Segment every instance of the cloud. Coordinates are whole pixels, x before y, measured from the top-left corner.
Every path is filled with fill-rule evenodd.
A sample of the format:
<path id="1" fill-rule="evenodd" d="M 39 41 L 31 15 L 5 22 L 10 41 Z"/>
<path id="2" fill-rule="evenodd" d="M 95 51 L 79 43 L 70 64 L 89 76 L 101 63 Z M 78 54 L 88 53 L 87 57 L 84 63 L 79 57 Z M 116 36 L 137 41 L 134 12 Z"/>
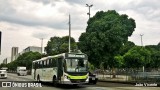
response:
<path id="1" fill-rule="evenodd" d="M 73 23 L 73 27 L 71 27 L 75 30 L 80 28 L 83 29 L 87 21 L 85 17 L 86 15 L 87 17 L 86 12 L 82 11 L 87 8 L 83 7 L 82 7 L 78 5 L 75 5 L 74 8 L 71 6 L 66 2 L 54 2 L 57 6 L 55 7 L 54 5 L 54 7 L 49 4 L 51 0 L 46 0 L 48 1 L 42 0 L 35 0 L 25 1 L 19 0 L 17 1 L 21 4 L 17 4 L 16 2 L 9 2 L 8 0 L 6 1 L 2 1 L 3 5 L 1 6 L 0 7 L 1 12 L 0 15 L 0 21 L 4 21 L 8 22 L 13 23 L 30 26 L 43 26 L 58 29 L 68 29 L 68 17 L 69 13 L 72 14 L 72 21 L 76 21 Z M 42 2 L 46 4 L 44 5 L 36 2 Z M 3 8 L 6 8 L 5 12 L 4 10 L 3 12 Z M 8 6 L 10 7 L 5 7 Z M 82 25 L 83 23 L 83 27 Z"/>
<path id="2" fill-rule="evenodd" d="M 72 5 L 75 4 L 83 4 L 88 1 L 86 0 L 65 0 L 66 2 Z"/>
<path id="3" fill-rule="evenodd" d="M 43 5 L 52 4 L 50 5 L 54 6 L 57 4 L 54 2 L 58 2 L 62 0 L 29 0 L 31 1 L 39 3 L 43 3 Z"/>
<path id="4" fill-rule="evenodd" d="M 0 12 L 1 10 L 0 17 L 0 21 L 4 21 L 18 24 L 30 26 L 43 26 L 50 27 L 54 28 L 61 29 L 67 28 L 67 25 L 64 25 L 67 23 L 67 19 L 65 14 L 61 13 L 58 12 L 57 9 L 49 5 L 46 5 L 44 6 L 40 4 L 27 1 L 19 1 L 21 4 L 20 5 L 14 2 L 4 1 L 2 1 L 0 2 L 4 4 L 1 6 L 0 7 Z M 4 11 L 3 8 L 6 8 Z M 31 4 L 30 5 L 30 6 L 27 5 Z M 10 7 L 5 7 L 8 6 Z M 27 7 L 24 7 L 25 6 Z"/>
<path id="5" fill-rule="evenodd" d="M 145 45 L 158 44 L 159 40 L 160 31 L 159 33 L 160 25 L 160 9 L 159 0 L 0 0 L 0 29 L 2 32 L 2 54 L 0 57 L 1 60 L 5 58 L 10 55 L 11 47 L 13 46 L 17 46 L 21 48 L 20 51 L 28 46 L 40 46 L 41 42 L 42 41 L 38 38 L 47 38 L 43 40 L 45 46 L 50 37 L 56 36 L 60 36 L 60 37 L 68 35 L 68 25 L 69 13 L 71 16 L 71 26 L 72 34 L 71 36 L 75 38 L 77 42 L 81 33 L 84 32 L 87 25 L 88 15 L 87 16 L 88 11 L 88 7 L 86 7 L 86 4 L 93 4 L 93 7 L 89 8 L 91 9 L 91 17 L 95 15 L 96 12 L 101 10 L 105 11 L 110 10 L 116 10 L 118 13 L 123 14 L 127 14 L 128 16 L 133 18 L 136 22 L 136 26 L 137 26 L 131 37 L 129 37 L 129 40 L 133 41 L 135 44 L 140 45 L 140 34 L 144 34 L 143 38 L 144 44 Z"/>
<path id="6" fill-rule="evenodd" d="M 119 12 L 119 11 L 123 11 L 124 12 L 130 10 L 131 10 L 137 13 L 138 14 L 142 14 L 146 19 L 156 21 L 158 21 L 159 23 L 160 19 L 160 9 L 159 0 L 120 0 L 122 1 L 116 0 L 101 0 L 101 3 L 100 1 L 96 1 L 92 4 L 94 5 L 92 9 L 101 10 L 107 11 L 108 10 L 115 10 Z"/>

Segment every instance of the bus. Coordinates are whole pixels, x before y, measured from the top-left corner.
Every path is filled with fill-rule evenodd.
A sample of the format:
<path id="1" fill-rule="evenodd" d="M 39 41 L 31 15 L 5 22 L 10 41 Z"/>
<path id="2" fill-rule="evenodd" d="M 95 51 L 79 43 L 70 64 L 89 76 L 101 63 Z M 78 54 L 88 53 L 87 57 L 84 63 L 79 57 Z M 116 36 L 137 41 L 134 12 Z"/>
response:
<path id="1" fill-rule="evenodd" d="M 32 62 L 32 78 L 35 80 L 39 82 L 40 81 L 47 82 L 51 82 L 54 84 L 52 85 L 63 84 L 70 84 L 74 85 L 83 84 L 89 83 L 89 79 L 88 64 L 88 58 L 86 54 L 80 53 L 63 53 L 61 54 L 60 54 L 52 56 L 48 56 Z"/>

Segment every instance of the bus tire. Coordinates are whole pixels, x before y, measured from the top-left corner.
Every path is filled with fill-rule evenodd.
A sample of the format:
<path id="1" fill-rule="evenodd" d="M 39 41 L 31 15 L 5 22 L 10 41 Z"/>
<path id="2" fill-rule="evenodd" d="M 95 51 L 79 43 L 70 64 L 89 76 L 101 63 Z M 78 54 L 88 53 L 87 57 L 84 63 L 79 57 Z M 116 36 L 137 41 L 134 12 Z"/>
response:
<path id="1" fill-rule="evenodd" d="M 56 88 L 57 84 L 56 76 L 53 76 L 53 81 L 52 79 L 53 86 L 55 86 Z"/>
<path id="2" fill-rule="evenodd" d="M 37 75 L 37 82 L 40 82 L 40 77 L 41 76 Z"/>

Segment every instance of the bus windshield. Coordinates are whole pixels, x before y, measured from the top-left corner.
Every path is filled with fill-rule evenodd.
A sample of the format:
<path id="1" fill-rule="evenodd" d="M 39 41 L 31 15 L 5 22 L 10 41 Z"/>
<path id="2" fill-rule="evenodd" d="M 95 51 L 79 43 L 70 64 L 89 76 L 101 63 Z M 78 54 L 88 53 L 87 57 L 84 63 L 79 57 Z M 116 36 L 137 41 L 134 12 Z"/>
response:
<path id="1" fill-rule="evenodd" d="M 66 66 L 65 64 L 65 70 L 68 72 L 87 72 L 87 60 L 81 59 L 66 59 L 65 62 Z"/>

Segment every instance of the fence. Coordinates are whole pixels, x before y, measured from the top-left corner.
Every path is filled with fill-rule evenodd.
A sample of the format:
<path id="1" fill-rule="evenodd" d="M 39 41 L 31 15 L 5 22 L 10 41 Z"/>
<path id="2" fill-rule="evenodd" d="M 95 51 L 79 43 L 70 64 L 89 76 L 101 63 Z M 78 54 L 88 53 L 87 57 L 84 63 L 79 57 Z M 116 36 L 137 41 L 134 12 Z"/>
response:
<path id="1" fill-rule="evenodd" d="M 140 69 L 115 69 L 115 71 L 109 70 L 103 70 L 97 69 L 99 70 L 94 70 L 94 72 L 92 73 L 96 74 L 96 75 L 100 81 L 101 80 L 116 81 L 136 82 L 152 82 L 156 83 L 154 82 L 160 83 L 160 70 L 158 69 L 147 69 L 144 71 Z M 115 78 L 113 78 L 113 75 L 115 75 Z"/>

